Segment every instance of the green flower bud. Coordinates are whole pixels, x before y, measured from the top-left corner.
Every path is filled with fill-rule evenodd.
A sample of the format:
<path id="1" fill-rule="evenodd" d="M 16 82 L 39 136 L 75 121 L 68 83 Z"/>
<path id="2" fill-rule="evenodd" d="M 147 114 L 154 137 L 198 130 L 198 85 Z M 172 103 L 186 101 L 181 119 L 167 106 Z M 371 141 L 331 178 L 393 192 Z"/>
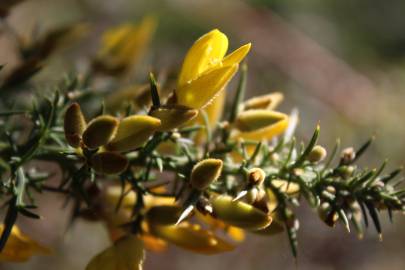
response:
<path id="1" fill-rule="evenodd" d="M 269 226 L 272 220 L 271 216 L 249 204 L 239 201 L 233 201 L 232 197 L 228 196 L 218 196 L 212 201 L 213 211 L 214 216 L 222 220 L 227 224 L 245 229 L 249 229 L 254 230 L 261 229 Z"/>
<path id="2" fill-rule="evenodd" d="M 117 133 L 113 140 L 107 145 L 107 149 L 114 151 L 129 151 L 137 148 L 143 145 L 154 132 L 158 130 L 161 124 L 160 120 L 154 117 L 145 115 L 134 115 L 125 118 L 121 120 L 119 124 Z"/>
<path id="3" fill-rule="evenodd" d="M 128 161 L 126 157 L 118 153 L 112 152 L 101 152 L 93 155 L 90 160 L 90 164 L 94 170 L 100 173 L 107 174 L 118 174 L 124 171 L 128 166 Z"/>
<path id="4" fill-rule="evenodd" d="M 167 106 L 163 106 L 151 112 L 150 115 L 157 118 L 161 120 L 161 125 L 158 130 L 161 131 L 169 131 L 182 125 L 186 123 L 197 116 L 198 110 L 179 105 L 169 105 Z"/>
<path id="5" fill-rule="evenodd" d="M 222 160 L 209 158 L 211 159 L 206 159 L 199 162 L 193 167 L 191 174 L 191 178 L 190 183 L 193 188 L 199 190 L 203 190 L 207 188 L 210 184 L 218 179 L 222 171 L 223 164 Z"/>
<path id="6" fill-rule="evenodd" d="M 116 134 L 119 121 L 115 117 L 107 115 L 103 115 L 95 118 L 89 124 L 83 134 L 83 141 L 86 146 L 91 149 L 94 149 L 107 144 Z"/>
<path id="7" fill-rule="evenodd" d="M 261 109 L 255 110 L 250 110 L 242 112 L 239 114 L 235 122 L 236 128 L 243 132 L 248 132 L 253 131 L 267 127 L 275 124 L 287 118 L 287 115 L 279 112 L 269 110 Z"/>
<path id="8" fill-rule="evenodd" d="M 79 103 L 72 103 L 67 109 L 65 113 L 64 122 L 64 127 L 65 137 L 69 145 L 76 148 L 80 146 L 81 139 L 83 133 L 86 128 L 86 122 L 80 107 Z"/>
<path id="9" fill-rule="evenodd" d="M 315 163 L 322 161 L 327 156 L 327 152 L 325 148 L 319 145 L 316 145 L 311 151 L 308 156 L 307 158 L 310 162 Z"/>

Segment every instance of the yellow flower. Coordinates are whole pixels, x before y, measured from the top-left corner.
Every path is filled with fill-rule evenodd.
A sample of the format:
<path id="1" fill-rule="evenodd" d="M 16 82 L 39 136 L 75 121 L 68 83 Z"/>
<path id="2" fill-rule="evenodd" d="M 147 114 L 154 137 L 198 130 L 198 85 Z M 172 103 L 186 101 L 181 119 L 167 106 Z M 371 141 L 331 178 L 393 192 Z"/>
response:
<path id="1" fill-rule="evenodd" d="M 145 258 L 145 254 L 143 242 L 138 236 L 132 235 L 128 235 L 118 240 L 110 247 L 106 249 L 91 260 L 87 266 L 85 270 L 141 270 L 143 262 Z"/>
<path id="2" fill-rule="evenodd" d="M 232 197 L 228 196 L 219 196 L 212 200 L 213 213 L 218 219 L 222 220 L 226 223 L 233 226 L 245 229 L 262 229 L 270 225 L 272 221 L 272 219 L 268 214 L 249 204 L 239 201 L 234 201 Z"/>
<path id="3" fill-rule="evenodd" d="M 30 257 L 37 255 L 48 255 L 51 253 L 50 249 L 46 248 L 30 238 L 26 235 L 22 233 L 18 227 L 15 224 L 12 229 L 11 233 L 4 248 L 0 254 L 0 262 L 24 262 L 30 259 Z M 0 234 L 4 231 L 4 224 L 0 224 Z"/>
<path id="4" fill-rule="evenodd" d="M 123 73 L 129 69 L 144 53 L 152 37 L 156 27 L 156 20 L 151 17 L 145 17 L 139 25 L 125 24 L 116 27 L 108 31 L 103 35 L 101 43 L 102 43 L 101 48 L 97 54 L 94 64 L 94 69 L 110 74 L 118 74 Z"/>
<path id="5" fill-rule="evenodd" d="M 152 233 L 160 238 L 180 247 L 197 253 L 208 254 L 215 254 L 230 251 L 234 249 L 234 246 L 228 243 L 215 235 L 210 231 L 202 228 L 197 224 L 191 224 L 187 222 L 184 222 L 177 225 L 161 225 L 151 224 L 150 227 Z"/>
<path id="6" fill-rule="evenodd" d="M 199 38 L 193 45 L 188 52 L 184 60 L 180 74 L 178 79 L 176 92 L 177 103 L 186 106 L 197 109 L 207 106 L 211 101 L 227 84 L 236 72 L 239 64 L 250 50 L 251 44 L 246 44 L 225 57 L 228 47 L 228 40 L 226 35 L 215 29 Z"/>

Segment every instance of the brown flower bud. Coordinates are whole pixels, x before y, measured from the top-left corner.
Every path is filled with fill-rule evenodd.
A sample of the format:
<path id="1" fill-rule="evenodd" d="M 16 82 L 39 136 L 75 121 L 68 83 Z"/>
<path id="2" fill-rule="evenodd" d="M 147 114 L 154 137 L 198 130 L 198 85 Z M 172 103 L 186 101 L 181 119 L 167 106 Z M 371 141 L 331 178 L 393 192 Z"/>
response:
<path id="1" fill-rule="evenodd" d="M 182 212 L 182 208 L 180 206 L 174 205 L 158 205 L 160 206 L 155 206 L 149 209 L 147 213 L 146 214 L 146 218 L 149 223 L 156 225 L 175 225 L 180 216 Z"/>
<path id="2" fill-rule="evenodd" d="M 90 122 L 83 134 L 83 141 L 86 146 L 91 149 L 94 149 L 107 144 L 115 135 L 117 131 L 119 121 L 115 117 L 107 115 L 104 115 L 97 117 Z"/>
<path id="3" fill-rule="evenodd" d="M 350 164 L 356 157 L 356 153 L 353 147 L 349 147 L 344 149 L 343 148 L 341 155 L 341 159 L 343 164 Z"/>
<path id="4" fill-rule="evenodd" d="M 192 169 L 190 183 L 193 188 L 199 190 L 203 190 L 207 188 L 210 184 L 218 179 L 222 171 L 223 164 L 222 160 L 209 158 L 210 159 L 205 159 L 197 163 Z"/>
<path id="5" fill-rule="evenodd" d="M 64 127 L 65 137 L 69 145 L 76 148 L 80 146 L 82 135 L 86 127 L 86 122 L 80 107 L 79 103 L 72 103 L 67 109 L 65 113 L 64 122 Z"/>
<path id="6" fill-rule="evenodd" d="M 251 170 L 250 168 L 247 174 L 247 178 L 248 184 L 254 186 L 261 185 L 265 179 L 266 176 L 264 171 L 260 168 L 252 168 Z"/>
<path id="7" fill-rule="evenodd" d="M 128 161 L 126 157 L 118 153 L 112 152 L 101 152 L 93 155 L 90 160 L 90 164 L 92 168 L 96 171 L 100 173 L 107 174 L 118 174 L 124 171 L 128 166 Z"/>

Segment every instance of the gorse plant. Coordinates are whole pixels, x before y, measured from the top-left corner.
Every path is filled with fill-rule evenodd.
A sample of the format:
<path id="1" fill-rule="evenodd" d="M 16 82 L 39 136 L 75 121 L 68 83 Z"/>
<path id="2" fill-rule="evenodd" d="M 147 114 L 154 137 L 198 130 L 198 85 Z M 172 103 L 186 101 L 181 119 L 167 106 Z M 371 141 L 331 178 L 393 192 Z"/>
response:
<path id="1" fill-rule="evenodd" d="M 404 211 L 405 191 L 394 178 L 400 173 L 399 169 L 388 173 L 384 172 L 385 162 L 377 169 L 360 168 L 356 163 L 370 145 L 372 139 L 356 150 L 349 148 L 340 151 L 338 142 L 329 155 L 317 142 L 321 128 L 316 126 L 310 142 L 299 144 L 293 135 L 298 121 L 296 111 L 290 115 L 275 111 L 284 96 L 280 93 L 273 93 L 244 100 L 246 90 L 247 66 L 241 63 L 252 47 L 249 43 L 228 54 L 228 38 L 218 30 L 213 30 L 197 40 L 186 54 L 176 82 L 149 74 L 149 84 L 111 91 L 99 89 L 96 82 L 103 80 L 117 84 L 133 68 L 150 40 L 156 24 L 153 18 L 147 18 L 138 26 L 127 24 L 108 31 L 102 39 L 100 51 L 90 60 L 87 73 L 66 76 L 46 97 L 36 95 L 31 106 L 16 101 L 14 93 L 26 91 L 32 75 L 39 71 L 61 40 L 72 34 L 74 26 L 55 31 L 31 46 L 30 56 L 23 57 L 19 67 L 6 76 L 1 90 L 0 133 L 0 194 L 6 210 L 4 221 L 0 228 L 0 261 L 25 261 L 36 254 L 49 254 L 49 250 L 22 233 L 15 224 L 21 215 L 37 220 L 35 197 L 45 192 L 57 192 L 74 202 L 72 221 L 78 218 L 104 223 L 114 243 L 90 261 L 86 269 L 141 269 L 145 256 L 145 250 L 163 251 L 169 243 L 201 254 L 215 254 L 233 250 L 244 239 L 246 231 L 266 237 L 283 232 L 287 234 L 293 255 L 297 257 L 297 234 L 300 224 L 294 212 L 301 201 L 306 201 L 329 227 L 341 223 L 349 232 L 352 227 L 361 238 L 365 226 L 372 224 L 381 236 L 380 211 L 387 211 L 391 219 L 393 211 Z M 61 171 L 59 186 L 49 184 L 52 172 L 36 170 L 36 161 L 47 161 L 57 164 Z M 235 97 L 229 104 L 225 104 L 226 86 L 240 68 L 240 75 Z"/>

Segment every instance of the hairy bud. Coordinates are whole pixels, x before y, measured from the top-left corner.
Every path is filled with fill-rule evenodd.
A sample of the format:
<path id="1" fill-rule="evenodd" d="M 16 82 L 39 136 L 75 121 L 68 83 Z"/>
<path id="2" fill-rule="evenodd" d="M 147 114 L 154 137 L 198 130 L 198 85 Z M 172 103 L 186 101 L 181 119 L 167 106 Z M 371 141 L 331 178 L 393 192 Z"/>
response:
<path id="1" fill-rule="evenodd" d="M 86 122 L 80 107 L 79 103 L 72 103 L 68 108 L 65 113 L 64 120 L 64 129 L 65 137 L 69 145 L 76 148 L 80 146 L 81 139 L 83 133 L 86 128 Z"/>
<path id="2" fill-rule="evenodd" d="M 160 120 L 154 117 L 145 115 L 136 115 L 123 118 L 119 124 L 117 133 L 113 140 L 107 145 L 107 149 L 114 151 L 129 151 L 137 148 L 143 145 L 154 132 L 158 130 L 161 124 Z"/>
<path id="3" fill-rule="evenodd" d="M 118 119 L 112 116 L 107 115 L 103 115 L 95 118 L 89 124 L 83 134 L 83 141 L 86 146 L 91 149 L 94 149 L 107 144 L 115 135 L 117 131 L 118 123 L 119 123 Z"/>
<path id="4" fill-rule="evenodd" d="M 191 178 L 190 183 L 193 188 L 199 190 L 203 190 L 207 188 L 210 184 L 218 179 L 222 171 L 223 164 L 222 160 L 209 158 L 211 159 L 205 159 L 197 163 L 193 168 L 191 174 Z"/>

